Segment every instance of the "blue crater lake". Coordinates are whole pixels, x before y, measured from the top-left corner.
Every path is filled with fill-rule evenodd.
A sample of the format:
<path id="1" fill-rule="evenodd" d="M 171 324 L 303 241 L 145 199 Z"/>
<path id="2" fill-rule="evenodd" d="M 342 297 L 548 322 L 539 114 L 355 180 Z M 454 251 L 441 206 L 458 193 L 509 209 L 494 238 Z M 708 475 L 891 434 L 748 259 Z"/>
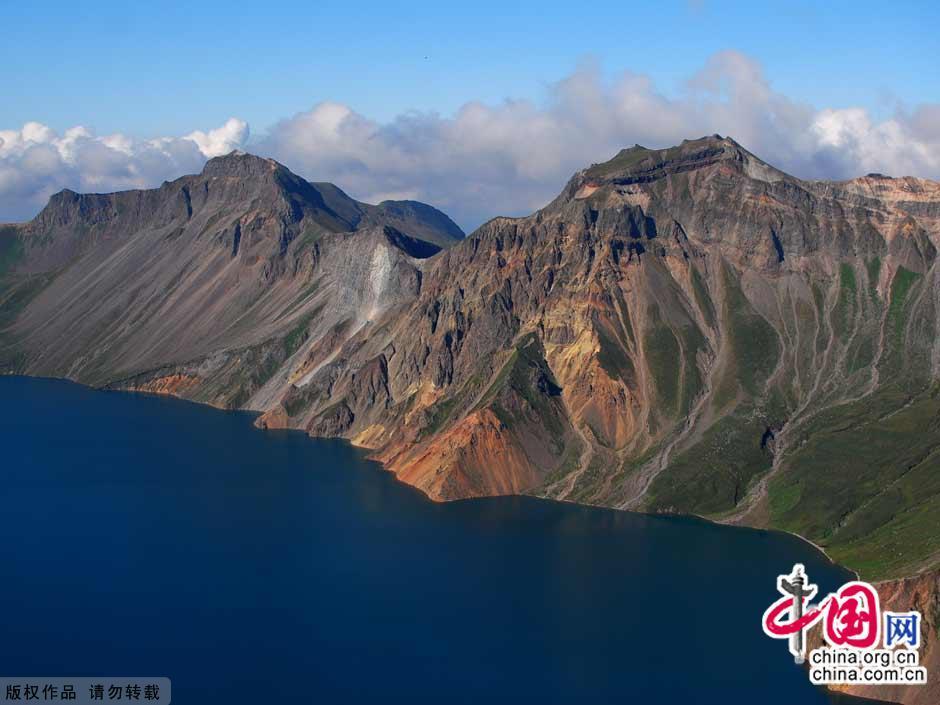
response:
<path id="1" fill-rule="evenodd" d="M 256 430 L 248 413 L 228 413 L 166 397 L 95 391 L 60 381 L 0 377 L 0 600 L 0 676 L 167 676 L 173 681 L 173 701 L 182 705 L 286 703 L 751 703 L 796 705 L 833 702 L 833 697 L 809 684 L 805 671 L 794 665 L 784 642 L 766 639 L 759 624 L 763 610 L 775 597 L 774 578 L 800 561 L 824 593 L 850 577 L 807 544 L 789 535 L 725 527 L 690 518 L 639 515 L 520 497 L 433 503 L 343 442 L 311 439 L 300 433 Z"/>

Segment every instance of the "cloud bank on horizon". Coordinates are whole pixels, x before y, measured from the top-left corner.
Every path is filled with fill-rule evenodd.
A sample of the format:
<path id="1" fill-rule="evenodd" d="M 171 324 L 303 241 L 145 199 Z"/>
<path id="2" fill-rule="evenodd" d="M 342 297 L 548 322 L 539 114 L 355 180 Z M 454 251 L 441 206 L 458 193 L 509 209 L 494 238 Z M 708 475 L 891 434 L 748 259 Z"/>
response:
<path id="1" fill-rule="evenodd" d="M 769 163 L 802 178 L 849 178 L 873 171 L 940 179 L 940 104 L 923 104 L 877 121 L 865 108 L 818 108 L 794 101 L 773 89 L 757 61 L 733 50 L 717 53 L 688 81 L 679 97 L 667 97 L 645 76 L 624 71 L 613 83 L 604 82 L 596 66 L 584 66 L 551 87 L 545 104 L 512 99 L 495 106 L 471 101 L 449 118 L 427 113 L 406 113 L 383 125 L 340 103 L 324 102 L 275 124 L 267 133 L 251 140 L 248 125 L 235 117 L 209 132 L 195 131 L 185 136 L 138 140 L 120 134 L 98 136 L 86 127 L 74 127 L 60 134 L 39 123 L 28 123 L 18 130 L 0 130 L 0 222 L 27 219 L 40 210 L 51 194 L 63 188 L 97 192 L 157 186 L 164 180 L 199 171 L 206 160 L 240 147 L 276 159 L 310 180 L 333 182 L 355 197 L 374 203 L 387 198 L 423 200 L 442 209 L 468 229 L 493 216 L 526 214 L 550 201 L 574 172 L 590 163 L 607 160 L 621 148 L 636 143 L 659 148 L 711 133 L 729 135 Z"/>

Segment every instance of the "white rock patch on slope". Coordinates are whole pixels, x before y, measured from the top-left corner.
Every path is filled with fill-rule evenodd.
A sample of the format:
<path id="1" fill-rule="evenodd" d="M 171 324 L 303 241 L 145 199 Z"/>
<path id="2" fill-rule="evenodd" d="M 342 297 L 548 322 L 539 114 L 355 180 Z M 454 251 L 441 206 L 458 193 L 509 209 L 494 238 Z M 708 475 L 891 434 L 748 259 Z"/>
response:
<path id="1" fill-rule="evenodd" d="M 362 312 L 366 321 L 373 321 L 383 310 L 383 297 L 390 281 L 392 269 L 392 261 L 388 247 L 380 243 L 373 252 L 369 274 L 370 296 L 368 302 L 364 302 Z"/>

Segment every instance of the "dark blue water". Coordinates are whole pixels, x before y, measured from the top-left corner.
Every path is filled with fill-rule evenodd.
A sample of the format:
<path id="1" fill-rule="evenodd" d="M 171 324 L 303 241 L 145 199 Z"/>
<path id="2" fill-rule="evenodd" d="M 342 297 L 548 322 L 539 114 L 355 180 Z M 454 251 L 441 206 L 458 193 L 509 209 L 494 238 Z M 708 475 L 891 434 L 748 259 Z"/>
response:
<path id="1" fill-rule="evenodd" d="M 800 560 L 824 593 L 849 577 L 804 543 L 785 535 L 716 526 L 698 520 L 637 515 L 518 497 L 434 504 L 341 442 L 315 441 L 296 432 L 256 431 L 248 414 L 227 413 L 171 399 L 93 391 L 68 383 L 0 377 L 0 675 L 170 676 L 175 703 L 190 704 L 469 702 L 779 703 L 789 705 L 830 702 L 792 662 L 784 643 L 764 638 L 758 620 L 774 595 L 774 578 Z"/>

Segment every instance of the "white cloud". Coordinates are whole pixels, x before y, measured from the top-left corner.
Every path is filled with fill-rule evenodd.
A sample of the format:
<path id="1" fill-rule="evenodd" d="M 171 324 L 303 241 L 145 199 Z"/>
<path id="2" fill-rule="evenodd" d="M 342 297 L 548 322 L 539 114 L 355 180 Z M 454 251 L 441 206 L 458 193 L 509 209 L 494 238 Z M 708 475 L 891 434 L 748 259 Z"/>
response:
<path id="1" fill-rule="evenodd" d="M 184 137 L 196 143 L 202 153 L 207 157 L 212 157 L 224 155 L 243 145 L 247 140 L 249 133 L 249 127 L 247 123 L 239 119 L 232 117 L 222 126 L 206 133 L 201 131 L 195 131 Z"/>
<path id="2" fill-rule="evenodd" d="M 232 118 L 221 127 L 205 133 L 198 131 L 181 138 L 135 139 L 122 134 L 96 136 L 92 130 L 83 126 L 72 127 L 61 134 L 38 122 L 29 122 L 17 130 L 0 130 L 0 222 L 28 219 L 41 209 L 51 195 L 65 187 L 85 193 L 152 187 L 183 174 L 199 171 L 207 158 L 237 148 L 247 139 L 248 127 L 245 122 Z"/>
<path id="3" fill-rule="evenodd" d="M 248 124 L 234 118 L 215 130 L 193 132 L 185 137 L 138 141 L 119 134 L 99 138 L 84 128 L 75 128 L 60 136 L 36 122 L 15 131 L 0 131 L 0 219 L 32 216 L 50 193 L 65 186 L 78 190 L 100 190 L 157 185 L 163 179 L 198 170 L 205 159 L 240 146 L 277 159 L 310 180 L 332 181 L 357 198 L 375 202 L 391 194 L 405 195 L 440 207 L 465 226 L 474 226 L 492 215 L 528 213 L 551 199 L 575 170 L 612 156 L 620 148 L 637 143 L 659 148 L 714 132 L 731 136 L 774 165 L 804 178 L 848 178 L 873 171 L 940 178 L 940 105 L 924 105 L 878 120 L 861 107 L 812 107 L 776 91 L 757 62 L 739 52 L 727 51 L 713 55 L 676 96 L 666 96 L 645 76 L 625 71 L 612 81 L 605 81 L 596 65 L 587 64 L 550 87 L 543 103 L 512 99 L 493 106 L 470 101 L 450 117 L 429 113 L 404 113 L 388 123 L 375 122 L 343 104 L 324 102 L 282 121 L 248 145 Z"/>
<path id="4" fill-rule="evenodd" d="M 726 50 L 713 56 L 676 97 L 665 97 L 647 77 L 625 71 L 612 82 L 604 82 L 597 67 L 588 63 L 550 88 L 545 104 L 511 100 L 492 106 L 470 101 L 451 117 L 417 113 L 404 114 L 384 125 L 368 119 L 346 106 L 326 102 L 277 124 L 253 148 L 283 162 L 308 178 L 334 181 L 357 197 L 373 201 L 386 192 L 404 192 L 442 208 L 465 226 L 475 226 L 490 215 L 528 213 L 554 197 L 572 173 L 588 164 L 608 159 L 621 148 L 636 143 L 661 148 L 707 134 L 730 135 L 770 163 L 804 178 L 848 178 L 872 171 L 940 178 L 940 106 L 924 106 L 877 123 L 863 108 L 818 110 L 775 91 L 757 62 L 740 53 Z"/>
<path id="5" fill-rule="evenodd" d="M 867 171 L 878 170 L 896 174 L 916 174 L 936 177 L 940 171 L 940 140 L 936 132 L 936 126 L 918 124 L 917 116 L 898 115 L 878 123 L 873 123 L 867 112 L 859 108 L 837 110 L 825 108 L 815 116 L 810 129 L 821 147 L 838 153 L 845 159 Z M 921 110 L 937 110 L 940 106 L 930 106 Z"/>

